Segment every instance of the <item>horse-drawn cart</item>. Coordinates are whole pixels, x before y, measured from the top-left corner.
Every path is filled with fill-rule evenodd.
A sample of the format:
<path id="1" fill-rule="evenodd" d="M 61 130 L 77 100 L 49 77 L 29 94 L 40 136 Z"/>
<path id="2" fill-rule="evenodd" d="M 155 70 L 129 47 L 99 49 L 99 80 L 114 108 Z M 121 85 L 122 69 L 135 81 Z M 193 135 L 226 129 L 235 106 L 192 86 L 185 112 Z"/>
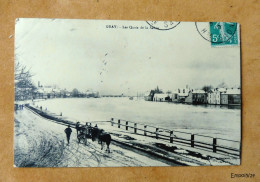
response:
<path id="1" fill-rule="evenodd" d="M 77 126 L 76 124 L 77 135 L 78 143 L 82 143 L 81 142 L 85 144 L 86 146 L 87 144 L 87 139 L 92 139 L 92 127 L 90 126 Z"/>
<path id="2" fill-rule="evenodd" d="M 96 127 L 98 126 L 93 127 L 90 125 L 86 124 L 85 126 L 80 126 L 79 122 L 77 122 L 76 125 L 77 135 L 78 143 L 82 143 L 86 145 L 87 145 L 87 139 L 92 139 L 92 141 L 96 141 L 94 140 L 98 139 L 98 143 L 102 144 L 101 145 L 101 149 L 103 149 L 103 144 L 106 143 L 107 145 L 107 151 L 110 152 L 109 147 L 109 146 L 111 142 L 111 135 L 107 133 L 105 133 L 103 129 L 100 129 Z"/>

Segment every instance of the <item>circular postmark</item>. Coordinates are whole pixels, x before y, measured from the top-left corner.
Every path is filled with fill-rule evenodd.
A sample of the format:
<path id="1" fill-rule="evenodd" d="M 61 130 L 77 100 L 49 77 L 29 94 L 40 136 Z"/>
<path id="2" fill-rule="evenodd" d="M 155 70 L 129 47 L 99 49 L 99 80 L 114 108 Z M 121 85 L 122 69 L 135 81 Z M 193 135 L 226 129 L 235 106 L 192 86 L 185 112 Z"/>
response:
<path id="1" fill-rule="evenodd" d="M 211 42 L 211 43 L 216 44 L 230 43 L 234 42 L 233 38 L 237 31 L 237 23 L 229 22 L 195 22 L 195 25 L 198 32 L 201 36 L 204 39 Z"/>
<path id="2" fill-rule="evenodd" d="M 178 24 L 179 26 L 180 22 L 170 21 L 146 21 L 153 29 L 162 30 L 169 30 L 175 28 Z"/>

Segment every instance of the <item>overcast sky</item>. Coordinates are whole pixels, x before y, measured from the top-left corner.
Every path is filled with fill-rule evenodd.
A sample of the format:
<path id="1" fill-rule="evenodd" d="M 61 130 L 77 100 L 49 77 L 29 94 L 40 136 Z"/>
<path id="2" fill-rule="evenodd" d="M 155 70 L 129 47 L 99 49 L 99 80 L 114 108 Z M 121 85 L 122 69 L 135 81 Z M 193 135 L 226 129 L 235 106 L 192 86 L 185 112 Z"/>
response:
<path id="1" fill-rule="evenodd" d="M 115 21 L 93 20 L 37 19 L 20 19 L 16 22 L 15 31 L 15 60 L 27 66 L 35 75 L 32 80 L 36 83 L 40 81 L 42 85 L 51 85 L 55 84 L 62 88 L 66 88 L 70 90 L 77 87 L 81 92 L 90 89 L 99 91 L 103 94 L 136 94 L 136 92 L 144 92 L 155 88 L 157 85 L 165 91 L 184 87 L 188 84 L 192 88 L 199 88 L 205 85 L 210 85 L 217 86 L 219 83 L 224 82 L 231 87 L 235 85 L 240 85 L 240 47 L 230 47 L 212 48 L 210 43 L 201 37 L 196 28 L 193 22 L 182 22 L 173 29 L 164 31 L 152 29 L 136 30 L 128 30 L 120 28 L 114 29 L 108 29 L 105 25 L 130 26 L 149 26 L 145 21 Z"/>

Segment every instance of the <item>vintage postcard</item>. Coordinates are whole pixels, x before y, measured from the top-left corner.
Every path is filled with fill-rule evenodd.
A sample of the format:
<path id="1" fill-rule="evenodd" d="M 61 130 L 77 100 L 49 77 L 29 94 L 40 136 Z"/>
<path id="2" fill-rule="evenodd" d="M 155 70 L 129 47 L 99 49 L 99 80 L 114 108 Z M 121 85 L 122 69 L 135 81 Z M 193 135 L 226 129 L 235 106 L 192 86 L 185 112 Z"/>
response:
<path id="1" fill-rule="evenodd" d="M 14 116 L 14 167 L 112 167 L 135 166 L 203 166 L 240 165 L 241 151 L 241 75 L 240 52 L 240 27 L 238 23 L 230 22 L 185 22 L 163 21 L 135 21 L 56 19 L 20 18 L 15 21 L 15 65 L 14 74 L 15 91 Z"/>

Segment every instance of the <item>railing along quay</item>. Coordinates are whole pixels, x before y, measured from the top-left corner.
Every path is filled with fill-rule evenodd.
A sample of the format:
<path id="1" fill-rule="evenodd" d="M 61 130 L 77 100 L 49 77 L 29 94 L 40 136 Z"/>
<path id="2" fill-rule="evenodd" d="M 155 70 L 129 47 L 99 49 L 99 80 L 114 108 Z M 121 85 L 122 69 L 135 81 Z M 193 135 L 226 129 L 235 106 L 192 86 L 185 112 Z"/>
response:
<path id="1" fill-rule="evenodd" d="M 159 140 L 169 141 L 171 143 L 176 143 L 204 150 L 209 151 L 216 153 L 220 153 L 235 156 L 240 156 L 240 151 L 241 145 L 239 141 L 215 137 L 208 136 L 199 134 L 195 134 L 187 132 L 172 130 L 153 126 L 149 125 L 126 120 L 120 119 L 111 118 L 110 122 L 112 126 L 117 126 L 117 128 L 124 129 L 131 132 L 131 131 L 135 134 L 141 135 L 158 139 Z"/>
<path id="2" fill-rule="evenodd" d="M 112 126 L 116 126 L 119 128 L 124 129 L 128 131 L 132 131 L 134 134 L 143 135 L 149 137 L 155 138 L 159 140 L 168 141 L 171 143 L 176 143 L 191 147 L 213 152 L 218 153 L 226 154 L 234 156 L 240 156 L 241 142 L 222 138 L 208 136 L 199 134 L 195 134 L 187 132 L 172 130 L 153 126 L 145 124 L 119 119 L 118 118 L 116 122 L 114 117 L 109 121 L 94 121 L 97 122 L 110 122 Z M 59 117 L 51 116 L 42 111 L 42 106 L 39 110 L 33 107 L 29 106 L 29 104 L 25 104 L 25 106 L 39 115 L 48 119 L 54 120 L 60 124 L 66 125 L 70 124 L 74 128 L 76 123 L 66 120 L 62 119 Z M 89 124 L 89 126 L 91 122 L 87 122 Z M 84 126 L 82 123 L 80 126 Z M 61 115 L 62 117 L 62 112 Z"/>

